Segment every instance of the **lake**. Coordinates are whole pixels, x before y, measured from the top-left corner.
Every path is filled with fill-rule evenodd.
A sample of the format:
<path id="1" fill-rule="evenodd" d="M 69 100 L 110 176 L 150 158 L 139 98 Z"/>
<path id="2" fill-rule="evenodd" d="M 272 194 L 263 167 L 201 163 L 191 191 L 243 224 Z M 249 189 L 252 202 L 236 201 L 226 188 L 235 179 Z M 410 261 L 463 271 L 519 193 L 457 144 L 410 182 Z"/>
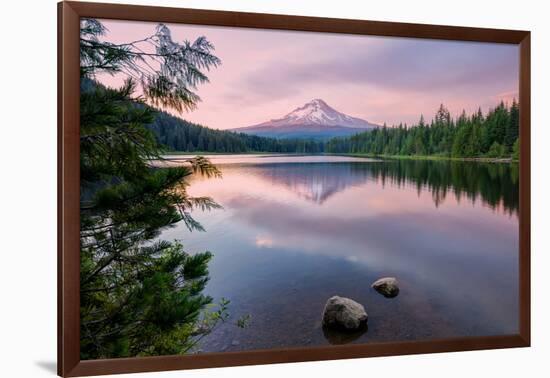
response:
<path id="1" fill-rule="evenodd" d="M 334 156 L 217 155 L 209 157 L 222 170 L 223 179 L 192 178 L 189 193 L 195 196 L 209 195 L 224 208 L 208 212 L 195 211 L 193 215 L 205 228 L 205 232 L 189 232 L 182 223 L 162 233 L 163 239 L 180 239 L 189 253 L 210 250 L 214 255 L 210 267 L 210 280 L 205 291 L 216 300 L 224 297 L 230 300 L 231 319 L 202 340 L 200 351 L 213 352 L 328 345 L 332 344 L 435 339 L 439 338 L 512 334 L 518 332 L 518 251 L 519 245 L 518 210 L 518 170 L 516 165 L 447 161 L 398 160 L 385 161 Z M 321 321 L 325 301 L 333 295 L 348 297 L 364 305 L 369 316 L 368 329 L 358 333 L 344 334 L 322 330 Z M 400 284 L 400 294 L 390 300 L 370 288 L 372 282 L 383 276 L 395 276 Z M 235 325 L 236 318 L 250 314 L 249 326 L 243 330 Z"/>

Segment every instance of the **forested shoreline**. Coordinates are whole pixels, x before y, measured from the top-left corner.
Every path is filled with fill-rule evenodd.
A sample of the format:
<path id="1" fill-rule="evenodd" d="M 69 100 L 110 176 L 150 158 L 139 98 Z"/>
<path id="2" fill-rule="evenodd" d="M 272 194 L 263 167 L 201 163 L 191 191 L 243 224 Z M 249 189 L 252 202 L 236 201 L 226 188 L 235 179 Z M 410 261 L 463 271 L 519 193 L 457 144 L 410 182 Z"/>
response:
<path id="1" fill-rule="evenodd" d="M 358 154 L 374 156 L 395 156 L 455 158 L 511 158 L 517 161 L 519 153 L 519 104 L 514 99 L 511 105 L 502 102 L 485 114 L 480 110 L 468 116 L 464 110 L 458 118 L 452 118 L 447 108 L 442 104 L 430 122 L 426 122 L 423 116 L 413 125 L 401 124 L 393 126 L 385 126 L 347 137 L 338 137 L 325 141 L 302 139 L 280 139 L 256 136 L 225 130 L 219 130 L 193 123 L 142 103 L 136 103 L 135 107 L 148 108 L 155 113 L 153 121 L 146 126 L 153 134 L 157 142 L 169 152 L 210 153 L 256 153 L 260 152 L 279 153 L 307 153 Z M 101 84 L 85 78 L 82 84 L 83 93 Z"/>
<path id="2" fill-rule="evenodd" d="M 519 104 L 514 100 L 511 106 L 501 103 L 493 109 L 489 110 L 485 116 L 480 109 L 475 113 L 469 116 L 464 112 L 456 119 L 451 118 L 449 111 L 442 104 L 430 124 L 425 122 L 422 115 L 418 124 L 409 126 L 401 124 L 396 127 L 383 127 L 347 138 L 335 138 L 327 142 L 324 151 L 334 153 L 357 153 L 377 155 L 428 156 L 467 158 L 485 157 L 492 158 L 518 158 L 519 150 Z"/>
<path id="3" fill-rule="evenodd" d="M 158 142 L 166 147 L 169 151 L 188 152 L 192 153 L 199 152 L 234 153 L 266 152 L 279 153 L 319 153 L 324 152 L 324 145 L 318 141 L 298 139 L 281 139 L 269 138 L 222 130 L 213 129 L 186 121 L 162 111 L 158 111 L 154 121 L 148 127 L 154 134 Z"/>
<path id="4" fill-rule="evenodd" d="M 445 158 L 518 158 L 519 150 L 519 104 L 514 100 L 510 106 L 502 102 L 484 115 L 481 109 L 469 116 L 464 112 L 454 120 L 444 105 L 440 106 L 433 119 L 428 124 L 421 115 L 418 124 L 410 125 L 402 124 L 392 127 L 385 126 L 349 137 L 321 141 L 298 139 L 279 139 L 262 137 L 209 128 L 180 119 L 165 112 L 159 111 L 149 129 L 154 133 L 156 140 L 170 151 L 196 153 L 249 153 L 260 152 L 283 153 L 318 153 L 361 154 L 377 156 L 429 156 Z"/>

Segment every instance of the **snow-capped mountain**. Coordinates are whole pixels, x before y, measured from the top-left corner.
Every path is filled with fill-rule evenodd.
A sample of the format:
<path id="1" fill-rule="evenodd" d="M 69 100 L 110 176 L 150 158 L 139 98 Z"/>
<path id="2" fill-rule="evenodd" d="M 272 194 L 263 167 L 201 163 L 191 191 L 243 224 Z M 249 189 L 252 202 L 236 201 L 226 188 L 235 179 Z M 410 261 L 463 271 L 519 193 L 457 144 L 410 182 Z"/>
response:
<path id="1" fill-rule="evenodd" d="M 297 108 L 280 119 L 276 119 L 253 126 L 254 127 L 269 126 L 273 127 L 295 125 L 316 125 L 337 126 L 357 128 L 371 128 L 376 126 L 362 119 L 349 116 L 337 111 L 321 99 L 315 99 L 302 106 Z"/>
<path id="2" fill-rule="evenodd" d="M 297 108 L 283 117 L 247 127 L 233 129 L 233 131 L 262 136 L 267 136 L 281 138 L 307 138 L 324 139 L 337 136 L 348 136 L 379 126 L 365 120 L 347 115 L 338 111 L 331 107 L 324 101 L 320 99 L 315 99 L 302 106 Z"/>

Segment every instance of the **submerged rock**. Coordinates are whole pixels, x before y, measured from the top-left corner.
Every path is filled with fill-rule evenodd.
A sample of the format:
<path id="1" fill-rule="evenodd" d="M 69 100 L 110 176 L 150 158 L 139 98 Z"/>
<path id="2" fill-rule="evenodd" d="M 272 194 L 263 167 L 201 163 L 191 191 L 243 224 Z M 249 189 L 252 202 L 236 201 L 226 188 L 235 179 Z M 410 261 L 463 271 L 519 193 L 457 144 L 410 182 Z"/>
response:
<path id="1" fill-rule="evenodd" d="M 396 297 L 399 293 L 399 288 L 397 279 L 393 277 L 385 277 L 379 279 L 374 282 L 371 286 L 373 288 L 379 293 L 383 295 L 387 298 L 391 298 Z"/>
<path id="2" fill-rule="evenodd" d="M 368 318 L 366 311 L 362 305 L 348 298 L 336 296 L 332 296 L 326 303 L 323 313 L 323 326 L 351 331 L 357 330 L 366 325 Z"/>
<path id="3" fill-rule="evenodd" d="M 362 336 L 369 330 L 366 324 L 365 326 L 361 326 L 358 330 L 349 330 L 343 331 L 340 329 L 336 329 L 328 327 L 322 327 L 323 333 L 324 336 L 329 343 L 333 345 L 341 345 L 345 344 L 350 343 L 357 340 Z"/>

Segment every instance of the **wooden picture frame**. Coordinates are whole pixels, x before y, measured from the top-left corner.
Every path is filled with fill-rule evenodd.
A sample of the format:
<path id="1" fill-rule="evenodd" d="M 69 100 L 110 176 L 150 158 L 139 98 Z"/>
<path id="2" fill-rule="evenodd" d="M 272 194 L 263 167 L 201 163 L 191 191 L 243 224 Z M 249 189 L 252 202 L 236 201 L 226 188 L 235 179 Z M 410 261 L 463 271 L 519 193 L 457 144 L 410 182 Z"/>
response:
<path id="1" fill-rule="evenodd" d="M 499 348 L 526 347 L 530 345 L 530 32 L 522 31 L 338 19 L 157 7 L 75 2 L 60 2 L 58 6 L 58 375 L 63 376 L 75 376 L 157 371 L 244 365 L 339 359 Z M 261 350 L 187 355 L 94 360 L 80 360 L 79 330 L 79 195 L 79 21 L 81 17 L 178 23 L 281 30 L 306 31 L 367 35 L 518 44 L 520 53 L 519 91 L 520 115 L 520 158 L 519 273 L 519 333 L 510 335 L 431 340 L 314 347 L 308 348 Z"/>

